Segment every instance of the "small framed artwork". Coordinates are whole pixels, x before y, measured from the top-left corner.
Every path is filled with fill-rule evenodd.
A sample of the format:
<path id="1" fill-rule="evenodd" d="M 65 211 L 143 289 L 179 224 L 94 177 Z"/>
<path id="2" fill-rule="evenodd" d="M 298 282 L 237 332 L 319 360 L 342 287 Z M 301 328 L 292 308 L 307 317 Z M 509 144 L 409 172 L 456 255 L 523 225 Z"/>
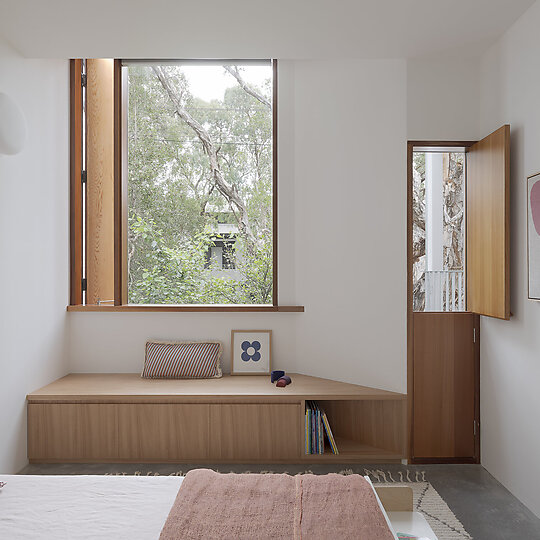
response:
<path id="1" fill-rule="evenodd" d="M 231 372 L 232 375 L 268 375 L 271 370 L 271 348 L 272 330 L 232 330 L 231 335 L 231 349 L 232 353 Z"/>
<path id="2" fill-rule="evenodd" d="M 540 173 L 527 177 L 527 237 L 528 269 L 528 299 L 540 300 Z"/>

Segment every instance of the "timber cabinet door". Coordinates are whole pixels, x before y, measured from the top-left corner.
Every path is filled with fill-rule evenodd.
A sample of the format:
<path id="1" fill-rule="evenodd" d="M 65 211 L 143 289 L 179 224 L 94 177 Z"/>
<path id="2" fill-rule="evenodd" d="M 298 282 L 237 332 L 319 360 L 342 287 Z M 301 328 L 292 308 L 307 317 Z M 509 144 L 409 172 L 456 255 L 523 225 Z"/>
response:
<path id="1" fill-rule="evenodd" d="M 414 394 L 413 461 L 478 461 L 478 432 L 477 428 L 479 372 L 478 357 L 478 316 L 470 313 L 439 313 L 419 312 L 414 314 Z"/>
<path id="2" fill-rule="evenodd" d="M 131 404 L 118 404 L 119 446 L 119 457 L 124 461 L 173 461 L 198 460 L 205 461 L 209 458 L 208 450 L 210 438 L 209 425 L 209 415 L 210 405 L 202 403 L 143 403 Z"/>
<path id="3" fill-rule="evenodd" d="M 300 426 L 300 404 L 286 403 L 262 403 L 256 404 L 236 403 L 218 404 L 210 404 L 210 458 L 218 461 L 297 460 L 301 457 Z"/>
<path id="4" fill-rule="evenodd" d="M 47 462 L 78 461 L 82 462 L 105 461 L 118 461 L 118 440 L 117 436 L 118 426 L 117 406 L 113 404 L 83 403 L 29 403 L 27 408 L 28 420 L 28 457 L 32 460 Z"/>

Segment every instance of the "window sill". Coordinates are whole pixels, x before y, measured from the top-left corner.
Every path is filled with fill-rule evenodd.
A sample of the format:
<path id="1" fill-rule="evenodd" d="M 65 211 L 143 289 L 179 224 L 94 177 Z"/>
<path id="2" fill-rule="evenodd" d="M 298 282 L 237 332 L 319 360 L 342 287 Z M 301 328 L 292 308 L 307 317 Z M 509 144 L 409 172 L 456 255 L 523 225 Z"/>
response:
<path id="1" fill-rule="evenodd" d="M 71 305 L 67 306 L 67 312 L 266 312 L 293 312 L 295 313 L 304 312 L 304 306 L 283 306 L 261 305 L 165 305 L 133 304 L 119 306 L 111 305 Z"/>

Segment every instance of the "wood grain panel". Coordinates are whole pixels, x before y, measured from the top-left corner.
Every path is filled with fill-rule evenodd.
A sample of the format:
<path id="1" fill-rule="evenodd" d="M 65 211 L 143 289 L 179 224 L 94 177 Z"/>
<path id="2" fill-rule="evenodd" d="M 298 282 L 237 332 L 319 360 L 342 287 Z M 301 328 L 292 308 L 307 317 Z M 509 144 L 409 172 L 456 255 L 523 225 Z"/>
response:
<path id="1" fill-rule="evenodd" d="M 219 460 L 275 460 L 296 459 L 300 458 L 301 433 L 298 410 L 301 404 L 224 404 L 222 405 L 210 405 L 210 431 L 211 435 L 210 452 L 210 457 Z"/>
<path id="2" fill-rule="evenodd" d="M 467 299 L 468 311 L 492 317 L 510 319 L 510 126 L 506 125 L 470 147 L 467 157 Z"/>
<path id="3" fill-rule="evenodd" d="M 70 60 L 70 301 L 70 305 L 82 304 L 83 299 L 82 290 L 83 266 L 83 233 L 82 182 L 81 175 L 83 167 L 83 154 L 82 150 L 83 138 L 82 127 L 83 113 L 81 76 L 82 72 L 82 63 L 80 59 Z"/>
<path id="4" fill-rule="evenodd" d="M 376 486 L 375 490 L 384 508 L 388 512 L 413 512 L 413 493 L 412 488 L 405 486 Z"/>
<path id="5" fill-rule="evenodd" d="M 185 401 L 191 398 L 204 402 L 259 398 L 271 403 L 299 403 L 301 399 L 314 399 L 405 400 L 407 396 L 398 393 L 352 384 L 299 374 L 290 373 L 293 383 L 284 388 L 278 388 L 269 382 L 269 377 L 258 375 L 237 377 L 229 375 L 216 379 L 206 379 L 176 380 L 168 379 L 158 380 L 141 378 L 139 373 L 129 374 L 71 374 L 61 378 L 27 395 L 28 402 L 45 401 L 116 401 L 120 402 L 153 401 Z"/>
<path id="6" fill-rule="evenodd" d="M 206 460 L 209 456 L 209 405 L 203 404 L 120 404 L 119 409 L 119 458 L 128 461 L 160 461 Z"/>
<path id="7" fill-rule="evenodd" d="M 67 307 L 67 311 L 78 312 L 219 312 L 223 313 L 230 312 L 264 312 L 268 313 L 275 312 L 282 312 L 297 313 L 304 312 L 304 306 L 282 306 L 260 305 L 191 305 L 184 304 L 182 305 L 160 304 L 162 305 L 146 304 L 129 304 L 127 305 L 71 305 Z"/>
<path id="8" fill-rule="evenodd" d="M 321 405 L 327 413 L 334 435 L 338 438 L 360 442 L 365 445 L 401 455 L 406 455 L 406 401 L 354 401 L 320 401 Z"/>
<path id="9" fill-rule="evenodd" d="M 117 411 L 117 406 L 113 404 L 28 404 L 28 458 L 32 460 L 82 461 L 109 460 L 118 458 L 118 443 L 117 430 L 118 426 Z"/>
<path id="10" fill-rule="evenodd" d="M 411 460 L 413 445 L 413 398 L 414 394 L 413 389 L 414 380 L 413 357 L 414 352 L 413 347 L 413 322 L 412 318 L 413 312 L 413 155 L 414 145 L 410 140 L 407 144 L 407 393 L 408 397 L 407 402 L 407 458 Z"/>
<path id="11" fill-rule="evenodd" d="M 109 59 L 88 59 L 87 64 L 87 246 L 87 303 L 114 302 L 114 153 L 114 61 Z"/>
<path id="12" fill-rule="evenodd" d="M 474 327 L 478 319 L 473 313 L 414 313 L 414 437 L 413 458 L 466 458 L 475 456 L 474 422 L 475 418 L 475 395 L 478 384 L 476 366 L 477 360 L 473 338 Z"/>

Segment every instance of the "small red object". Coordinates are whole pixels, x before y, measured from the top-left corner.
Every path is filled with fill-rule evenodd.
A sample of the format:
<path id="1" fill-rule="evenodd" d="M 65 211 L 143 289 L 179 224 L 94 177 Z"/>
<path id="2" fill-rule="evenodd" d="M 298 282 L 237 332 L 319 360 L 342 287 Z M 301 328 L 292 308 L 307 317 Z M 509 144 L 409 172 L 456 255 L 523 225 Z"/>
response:
<path id="1" fill-rule="evenodd" d="M 290 377 L 288 376 L 282 376 L 276 383 L 276 387 L 284 387 L 291 383 L 292 382 Z"/>

